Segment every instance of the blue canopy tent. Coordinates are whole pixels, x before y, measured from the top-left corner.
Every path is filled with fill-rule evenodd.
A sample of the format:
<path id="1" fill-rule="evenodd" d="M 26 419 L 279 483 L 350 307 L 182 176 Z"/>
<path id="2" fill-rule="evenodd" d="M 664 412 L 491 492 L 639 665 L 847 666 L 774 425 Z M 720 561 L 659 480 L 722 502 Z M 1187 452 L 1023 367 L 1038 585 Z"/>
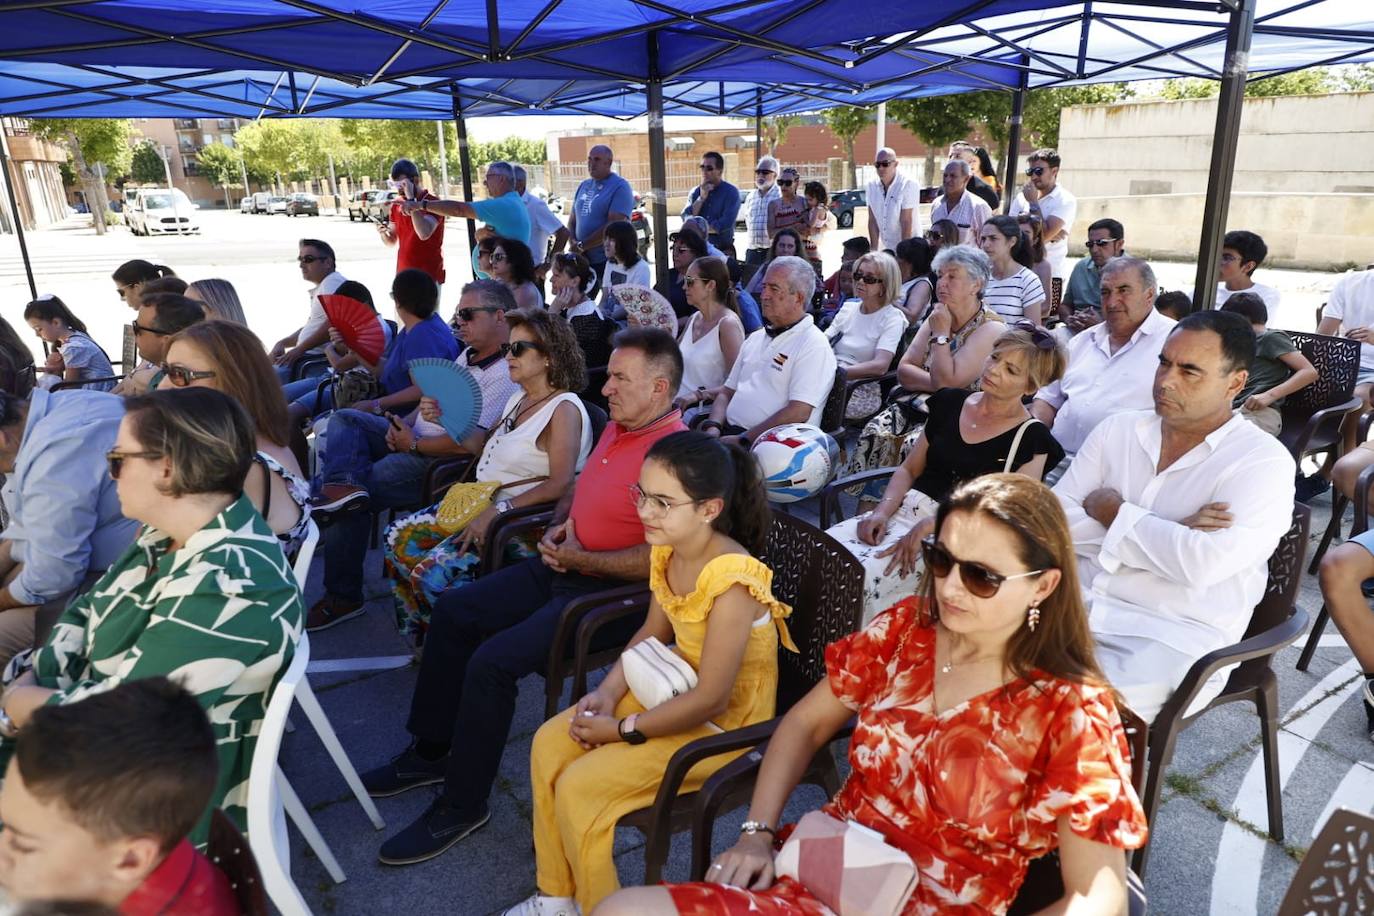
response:
<path id="1" fill-rule="evenodd" d="M 1150 0 L 1128 3 L 1027 0 L 933 0 L 856 13 L 848 0 L 675 0 L 488 0 L 484 3 L 373 1 L 362 12 L 339 0 L 35 0 L 16 0 L 0 8 L 0 114 L 29 116 L 164 116 L 457 118 L 462 136 L 465 116 L 514 113 L 599 114 L 622 118 L 650 114 L 652 185 L 665 186 L 661 118 L 666 114 L 767 115 L 991 88 L 1015 92 L 1011 149 L 1018 147 L 1021 102 L 1029 88 L 1182 75 L 1218 79 L 1222 84 L 1197 289 L 1211 291 L 1227 204 L 1245 78 L 1316 65 L 1374 59 L 1374 13 L 1366 0 Z M 655 194 L 658 262 L 666 263 L 666 213 L 662 194 Z M 466 145 L 461 143 L 466 193 L 471 194 Z"/>

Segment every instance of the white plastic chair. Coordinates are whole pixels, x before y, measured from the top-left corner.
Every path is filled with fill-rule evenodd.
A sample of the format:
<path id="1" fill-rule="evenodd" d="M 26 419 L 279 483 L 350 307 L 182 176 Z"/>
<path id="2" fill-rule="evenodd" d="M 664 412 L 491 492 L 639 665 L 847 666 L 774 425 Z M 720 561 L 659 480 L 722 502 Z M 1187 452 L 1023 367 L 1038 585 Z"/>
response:
<path id="1" fill-rule="evenodd" d="M 308 680 L 303 674 L 296 683 L 294 696 L 324 744 L 338 769 L 376 829 L 385 829 L 385 823 L 373 800 L 367 792 L 309 684 Z M 303 595 L 309 568 L 321 533 L 313 518 L 309 523 L 306 535 L 298 550 L 292 569 Z M 298 649 L 308 653 L 307 636 L 303 631 Z M 293 730 L 288 717 L 287 731 Z M 343 881 L 342 876 L 335 881 Z"/>
<path id="2" fill-rule="evenodd" d="M 286 827 L 286 814 L 290 817 L 336 883 L 344 881 L 346 876 L 296 794 L 282 773 L 277 762 L 288 713 L 309 661 L 308 643 L 303 635 L 291 663 L 275 689 L 263 719 L 250 770 L 247 805 L 247 819 L 250 842 L 269 899 L 284 916 L 308 916 L 310 910 L 290 874 L 290 845 Z"/>

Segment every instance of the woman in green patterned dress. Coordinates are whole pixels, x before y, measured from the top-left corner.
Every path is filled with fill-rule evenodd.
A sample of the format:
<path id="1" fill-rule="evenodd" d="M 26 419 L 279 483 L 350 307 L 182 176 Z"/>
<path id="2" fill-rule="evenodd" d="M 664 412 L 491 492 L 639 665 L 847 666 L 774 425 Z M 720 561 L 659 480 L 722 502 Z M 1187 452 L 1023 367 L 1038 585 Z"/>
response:
<path id="1" fill-rule="evenodd" d="M 69 606 L 41 649 L 15 657 L 5 675 L 6 688 L 0 698 L 0 756 L 9 757 L 13 735 L 41 704 L 75 702 L 133 679 L 165 675 L 192 693 L 207 711 L 217 738 L 220 772 L 210 807 L 221 807 L 245 831 L 247 783 L 257 731 L 274 687 L 289 663 L 302 631 L 303 609 L 296 583 L 278 540 L 241 490 L 255 451 L 253 424 L 242 407 L 227 395 L 208 388 L 162 390 L 128 400 L 115 445 L 107 456 L 124 514 L 144 525 L 134 542 L 93 587 Z M 190 838 L 202 847 L 208 836 L 209 808 Z"/>

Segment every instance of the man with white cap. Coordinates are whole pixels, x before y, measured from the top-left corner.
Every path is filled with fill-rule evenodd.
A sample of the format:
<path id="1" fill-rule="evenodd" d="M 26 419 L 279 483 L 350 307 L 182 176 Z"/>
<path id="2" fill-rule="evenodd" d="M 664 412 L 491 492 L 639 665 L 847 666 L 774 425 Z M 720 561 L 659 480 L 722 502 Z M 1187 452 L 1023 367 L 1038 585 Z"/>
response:
<path id="1" fill-rule="evenodd" d="M 772 156 L 763 156 L 758 160 L 755 170 L 755 186 L 746 197 L 741 209 L 745 214 L 748 241 L 745 255 L 743 283 L 747 283 L 757 268 L 768 259 L 770 241 L 767 220 L 769 204 L 780 197 L 781 193 L 776 183 L 779 167 L 777 159 Z"/>
<path id="2" fill-rule="evenodd" d="M 877 178 L 867 184 L 866 199 L 869 214 L 868 233 L 873 250 L 894 249 L 900 241 L 920 234 L 922 230 L 919 212 L 919 186 L 898 171 L 898 158 L 893 149 L 886 147 L 878 151 L 874 161 Z"/>

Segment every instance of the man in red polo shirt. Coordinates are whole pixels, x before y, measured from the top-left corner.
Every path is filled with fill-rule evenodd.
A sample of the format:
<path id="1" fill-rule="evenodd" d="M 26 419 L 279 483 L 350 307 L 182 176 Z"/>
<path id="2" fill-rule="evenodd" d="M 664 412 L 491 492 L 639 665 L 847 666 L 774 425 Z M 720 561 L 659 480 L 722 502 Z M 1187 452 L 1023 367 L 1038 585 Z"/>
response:
<path id="1" fill-rule="evenodd" d="M 205 713 L 192 696 L 163 677 L 130 681 L 72 704 L 40 707 L 18 734 L 17 747 L 0 790 L 0 812 L 5 836 L 0 837 L 0 885 L 13 901 L 59 901 L 100 903 L 129 916 L 237 916 L 241 911 L 227 877 L 185 839 L 204 812 L 215 785 L 218 768 L 215 737 Z"/>
<path id="2" fill-rule="evenodd" d="M 682 356 L 673 337 L 662 330 L 636 327 L 617 335 L 605 387 L 611 422 L 592 451 L 571 494 L 559 504 L 553 524 L 538 547 L 542 556 L 505 568 L 443 594 L 433 612 L 406 727 L 415 740 L 387 764 L 362 775 L 370 794 L 382 798 L 424 785 L 443 783 L 443 791 L 419 819 L 382 845 L 379 857 L 384 864 L 407 865 L 433 858 L 488 822 L 488 800 L 511 725 L 519 678 L 545 669 L 560 614 L 574 598 L 649 577 L 649 550 L 630 492 L 649 448 L 662 437 L 684 429 L 679 412 L 671 407 L 683 372 Z M 615 632 L 605 633 L 605 644 L 624 644 L 640 623 L 629 619 Z"/>
<path id="3" fill-rule="evenodd" d="M 396 273 L 412 268 L 420 269 L 431 276 L 440 287 L 440 297 L 445 277 L 442 249 L 444 232 L 444 217 L 415 208 L 407 215 L 402 204 L 407 201 L 438 200 L 437 196 L 419 186 L 419 171 L 411 160 L 401 158 L 392 165 L 391 178 L 401 196 L 392 203 L 388 223 L 378 223 L 378 232 L 386 245 L 397 245 Z"/>

